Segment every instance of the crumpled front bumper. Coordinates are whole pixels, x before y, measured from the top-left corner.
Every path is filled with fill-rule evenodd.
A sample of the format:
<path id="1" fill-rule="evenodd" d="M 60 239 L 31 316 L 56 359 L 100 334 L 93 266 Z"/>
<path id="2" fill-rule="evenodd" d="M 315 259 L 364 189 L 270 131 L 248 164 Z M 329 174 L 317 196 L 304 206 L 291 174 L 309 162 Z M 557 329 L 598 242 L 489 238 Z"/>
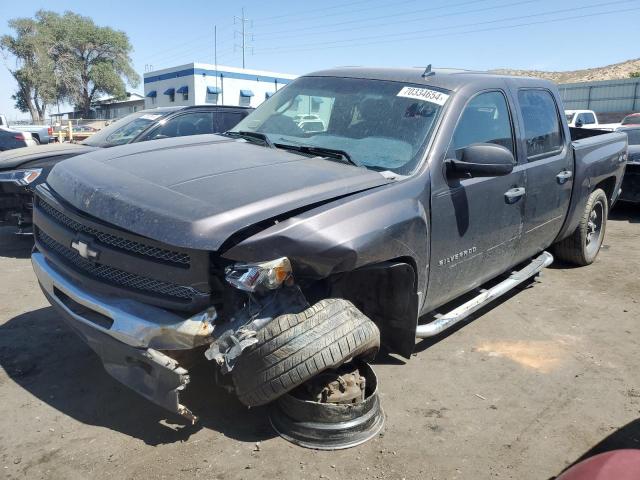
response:
<path id="1" fill-rule="evenodd" d="M 175 360 L 158 350 L 191 350 L 211 342 L 215 309 L 187 319 L 161 309 L 133 301 L 98 295 L 79 288 L 51 265 L 41 253 L 33 252 L 32 264 L 41 287 L 49 302 L 59 311 L 66 322 L 99 356 L 107 372 L 119 381 L 149 400 L 194 422 L 196 417 L 179 402 L 179 395 L 189 382 L 188 371 Z"/>

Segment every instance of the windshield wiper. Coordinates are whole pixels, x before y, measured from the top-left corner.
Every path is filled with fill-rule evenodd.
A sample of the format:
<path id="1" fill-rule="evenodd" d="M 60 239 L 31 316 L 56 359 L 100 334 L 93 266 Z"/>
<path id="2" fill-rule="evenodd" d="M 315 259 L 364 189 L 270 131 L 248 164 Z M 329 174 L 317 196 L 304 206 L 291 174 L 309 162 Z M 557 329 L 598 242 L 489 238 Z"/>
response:
<path id="1" fill-rule="evenodd" d="M 266 146 L 270 148 L 275 148 L 275 146 L 268 136 L 262 133 L 247 131 L 229 131 L 222 134 L 235 138 L 242 138 L 251 140 L 255 139 L 260 141 Z"/>
<path id="2" fill-rule="evenodd" d="M 305 154 L 309 154 L 321 156 L 325 158 L 332 158 L 345 161 L 345 162 L 355 166 L 360 167 L 361 165 L 354 161 L 348 153 L 342 150 L 308 145 L 294 145 L 278 143 L 274 143 L 274 147 L 289 150 L 300 152 Z"/>

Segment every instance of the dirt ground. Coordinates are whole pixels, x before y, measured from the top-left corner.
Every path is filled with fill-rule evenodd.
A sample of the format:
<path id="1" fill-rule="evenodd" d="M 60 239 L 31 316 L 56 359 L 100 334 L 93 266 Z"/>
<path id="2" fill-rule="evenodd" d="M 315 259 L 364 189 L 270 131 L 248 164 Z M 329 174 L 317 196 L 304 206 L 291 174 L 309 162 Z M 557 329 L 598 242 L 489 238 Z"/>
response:
<path id="1" fill-rule="evenodd" d="M 104 478 L 311 479 L 483 479 L 487 478 L 550 479 L 581 457 L 612 448 L 640 448 L 640 209 L 614 209 L 601 255 L 594 265 L 581 269 L 551 266 L 534 286 L 518 292 L 479 314 L 452 333 L 417 345 L 415 356 L 409 362 L 382 354 L 374 366 L 379 378 L 382 403 L 388 418 L 384 433 L 361 447 L 337 452 L 317 452 L 293 446 L 272 433 L 264 407 L 247 410 L 232 397 L 210 385 L 206 374 L 195 374 L 184 400 L 202 419 L 193 427 L 132 393 L 106 374 L 96 356 L 59 320 L 39 290 L 29 262 L 31 240 L 15 238 L 8 229 L 0 229 L 0 478 L 100 479 Z"/>

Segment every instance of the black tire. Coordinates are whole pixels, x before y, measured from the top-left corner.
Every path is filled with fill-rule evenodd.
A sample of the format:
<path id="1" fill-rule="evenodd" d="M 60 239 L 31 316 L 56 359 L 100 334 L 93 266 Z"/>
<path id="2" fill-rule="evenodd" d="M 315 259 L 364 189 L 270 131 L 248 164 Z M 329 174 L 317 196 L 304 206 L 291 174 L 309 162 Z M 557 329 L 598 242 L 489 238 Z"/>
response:
<path id="1" fill-rule="evenodd" d="M 301 313 L 283 315 L 273 320 L 257 334 L 258 342 L 253 349 L 242 354 L 232 372 L 232 376 L 237 394 L 242 403 L 248 406 L 257 406 L 269 403 L 327 369 L 337 368 L 348 360 L 358 357 L 373 358 L 379 349 L 380 335 L 377 326 L 348 301 L 341 299 L 324 299 Z"/>
<path id="2" fill-rule="evenodd" d="M 554 245 L 552 250 L 556 258 L 565 262 L 580 266 L 584 266 L 589 265 L 595 261 L 603 241 L 606 229 L 606 223 L 608 215 L 608 201 L 605 192 L 601 189 L 596 189 L 590 194 L 578 226 L 574 232 L 570 236 Z M 597 234 L 595 238 L 592 235 Z"/>

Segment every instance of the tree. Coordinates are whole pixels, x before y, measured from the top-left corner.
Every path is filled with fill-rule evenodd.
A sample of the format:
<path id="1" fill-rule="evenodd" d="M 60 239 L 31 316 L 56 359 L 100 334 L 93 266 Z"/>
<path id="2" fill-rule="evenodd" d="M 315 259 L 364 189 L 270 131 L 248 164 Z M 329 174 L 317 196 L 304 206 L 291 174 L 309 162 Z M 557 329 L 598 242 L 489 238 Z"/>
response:
<path id="1" fill-rule="evenodd" d="M 49 54 L 54 62 L 60 92 L 78 108 L 84 116 L 89 117 L 92 103 L 98 95 L 103 94 L 125 99 L 126 94 L 124 78 L 132 87 L 136 87 L 140 78 L 133 68 L 130 54 L 132 47 L 126 33 L 107 27 L 97 26 L 92 19 L 68 11 L 62 15 L 52 12 L 42 11 L 38 13 L 52 38 L 52 42 Z"/>
<path id="2" fill-rule="evenodd" d="M 34 122 L 38 122 L 44 119 L 47 106 L 55 102 L 57 90 L 55 77 L 52 75 L 53 65 L 47 50 L 48 44 L 46 33 L 43 29 L 40 19 L 21 18 L 9 21 L 9 27 L 15 31 L 15 36 L 5 35 L 0 38 L 0 50 L 2 50 L 6 66 L 18 84 L 18 89 L 12 97 L 16 102 L 16 108 L 23 112 L 29 112 Z M 8 55 L 14 56 L 15 64 L 10 65 Z"/>
<path id="3" fill-rule="evenodd" d="M 632 78 L 640 78 L 640 71 L 636 71 L 638 72 L 633 72 L 629 74 L 629 77 Z"/>

